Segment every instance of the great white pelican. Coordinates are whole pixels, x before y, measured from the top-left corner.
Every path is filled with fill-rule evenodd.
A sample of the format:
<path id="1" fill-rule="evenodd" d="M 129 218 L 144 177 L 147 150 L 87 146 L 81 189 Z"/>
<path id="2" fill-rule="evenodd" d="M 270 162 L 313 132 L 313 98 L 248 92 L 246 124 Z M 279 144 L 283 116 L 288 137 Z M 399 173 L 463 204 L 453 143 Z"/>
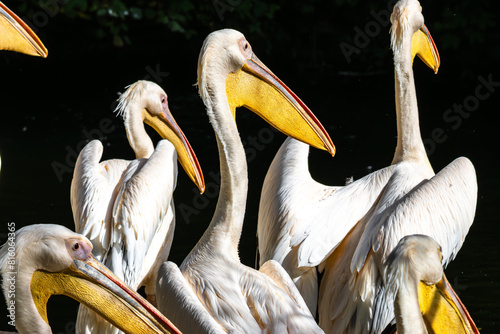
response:
<path id="1" fill-rule="evenodd" d="M 128 140 L 137 158 L 131 161 L 115 159 L 100 162 L 103 148 L 100 141 L 94 140 L 85 146 L 78 157 L 71 186 L 71 203 L 76 231 L 88 237 L 94 245 L 93 254 L 117 276 L 134 289 L 144 286 L 149 300 L 154 304 L 158 268 L 168 257 L 174 233 L 175 217 L 173 194 L 176 185 L 178 160 L 188 175 L 199 188 L 202 193 L 205 187 L 202 172 L 197 159 L 188 141 L 170 113 L 166 94 L 157 84 L 147 81 L 138 81 L 128 87 L 119 99 L 118 111 L 123 117 Z M 111 326 L 82 306 L 77 321 L 77 328 L 80 333 L 100 332 Z M 144 122 L 155 129 L 165 140 L 161 140 L 155 150 L 152 141 L 145 131 Z"/>
<path id="2" fill-rule="evenodd" d="M 239 31 L 224 29 L 212 33 L 205 39 L 198 60 L 198 89 L 206 107 L 208 116 L 215 132 L 220 156 L 221 184 L 216 210 L 207 230 L 194 248 L 179 267 L 171 262 L 165 263 L 160 269 L 157 292 L 159 309 L 183 331 L 191 333 L 217 333 L 232 332 L 259 333 L 263 332 L 276 333 L 322 333 L 293 283 L 281 266 L 274 261 L 269 261 L 258 271 L 242 264 L 238 255 L 238 246 L 244 218 L 248 184 L 245 152 L 235 122 L 236 107 L 245 106 L 284 133 L 302 140 L 315 147 L 334 153 L 334 147 L 326 131 L 304 103 L 263 64 L 257 59 L 249 43 Z"/>
<path id="3" fill-rule="evenodd" d="M 388 181 L 370 209 L 347 235 L 324 263 L 325 273 L 321 282 L 318 305 L 320 326 L 328 333 L 380 333 L 394 318 L 394 306 L 387 298 L 388 289 L 382 279 L 381 268 L 389 254 L 405 235 L 422 234 L 432 237 L 442 248 L 442 265 L 447 266 L 455 257 L 462 246 L 474 218 L 477 199 L 477 183 L 475 170 L 469 159 L 462 157 L 456 159 L 436 174 L 431 167 L 420 134 L 417 101 L 412 66 L 413 55 L 418 54 L 430 68 L 438 69 L 439 59 L 437 50 L 424 22 L 420 4 L 417 0 L 401 0 L 395 5 L 391 18 L 391 45 L 394 55 L 396 103 L 398 137 L 396 150 L 392 164 L 394 168 Z M 433 312 L 423 314 L 430 333 L 448 333 L 449 324 L 438 320 L 444 315 Z M 424 306 L 440 301 L 419 289 L 419 300 Z M 461 329 L 455 333 L 471 333 L 470 326 L 456 326 Z M 454 318 L 464 323 L 466 319 Z M 449 308 L 449 314 L 456 309 Z"/>
<path id="4" fill-rule="evenodd" d="M 440 245 L 431 237 L 424 235 L 409 235 L 402 238 L 386 259 L 383 268 L 383 279 L 388 291 L 389 304 L 393 299 L 396 324 L 398 334 L 428 333 L 428 328 L 433 328 L 433 324 L 428 323 L 429 319 L 441 323 L 441 327 L 446 329 L 448 333 L 463 333 L 465 328 L 470 333 L 479 333 L 469 314 L 451 287 L 444 273 L 442 265 L 442 254 Z M 419 295 L 423 293 L 431 297 L 419 300 Z M 434 314 L 433 318 L 424 315 L 427 314 Z"/>
<path id="5" fill-rule="evenodd" d="M 412 67 L 413 58 L 417 55 L 436 72 L 440 64 L 439 53 L 425 25 L 418 0 L 398 2 L 392 15 L 391 42 L 394 53 L 398 142 L 392 164 L 345 186 L 334 187 L 321 184 L 313 180 L 309 172 L 307 163 L 308 147 L 292 139 L 287 139 L 274 159 L 265 179 L 260 202 L 258 229 L 260 263 L 273 259 L 282 264 L 296 284 L 311 310 L 315 312 L 318 293 L 316 266 L 325 272 L 321 282 L 319 312 L 321 326 L 327 333 L 379 333 L 393 317 L 392 305 L 386 310 L 380 292 L 380 267 L 388 253 L 404 235 L 419 233 L 431 235 L 442 245 L 445 265 L 454 258 L 460 248 L 473 221 L 477 196 L 477 185 L 474 168 L 469 160 L 463 157 L 455 160 L 435 176 L 426 154 L 419 130 L 418 112 Z M 421 219 L 429 215 L 433 219 Z"/>
<path id="6" fill-rule="evenodd" d="M 139 295 L 128 287 L 91 255 L 92 245 L 87 238 L 60 225 L 44 224 L 26 226 L 8 234 L 8 240 L 0 250 L 0 269 L 2 276 L 2 286 L 7 305 L 7 320 L 22 334 L 52 334 L 47 315 L 47 302 L 51 295 L 66 295 L 88 306 L 108 321 L 127 333 L 181 333 L 175 326 L 150 304 Z"/>

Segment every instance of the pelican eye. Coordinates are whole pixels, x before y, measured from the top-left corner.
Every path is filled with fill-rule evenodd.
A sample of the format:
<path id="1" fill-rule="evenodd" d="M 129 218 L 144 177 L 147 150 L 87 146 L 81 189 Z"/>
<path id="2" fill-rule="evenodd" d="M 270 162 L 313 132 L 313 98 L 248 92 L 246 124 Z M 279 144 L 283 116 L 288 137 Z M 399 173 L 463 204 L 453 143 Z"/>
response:
<path id="1" fill-rule="evenodd" d="M 250 57 L 252 53 L 250 44 L 249 43 L 245 38 L 241 38 L 238 42 L 240 50 L 245 57 Z"/>
<path id="2" fill-rule="evenodd" d="M 73 246 L 73 250 L 75 250 L 75 251 L 79 249 L 80 247 L 79 243 L 75 243 Z"/>

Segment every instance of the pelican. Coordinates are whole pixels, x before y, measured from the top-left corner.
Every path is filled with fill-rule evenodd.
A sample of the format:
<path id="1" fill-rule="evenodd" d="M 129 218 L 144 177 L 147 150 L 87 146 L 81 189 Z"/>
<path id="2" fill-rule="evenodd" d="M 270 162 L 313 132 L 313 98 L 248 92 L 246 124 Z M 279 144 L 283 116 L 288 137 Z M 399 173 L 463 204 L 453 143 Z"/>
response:
<path id="1" fill-rule="evenodd" d="M 442 265 L 447 266 L 455 257 L 462 246 L 474 218 L 477 198 L 477 184 L 475 170 L 469 159 L 460 156 L 435 175 L 427 156 L 419 130 L 417 102 L 412 67 L 413 55 L 423 49 L 423 53 L 433 57 L 423 57 L 424 62 L 433 67 L 439 64 L 438 53 L 430 34 L 425 26 L 420 4 L 417 0 L 401 0 L 395 5 L 391 18 L 391 46 L 394 53 L 396 104 L 398 136 L 397 146 L 392 164 L 394 168 L 389 179 L 368 212 L 355 225 L 324 263 L 324 275 L 320 285 L 318 306 L 319 324 L 326 333 L 380 333 L 394 318 L 394 305 L 388 300 L 388 288 L 383 281 L 382 266 L 401 238 L 407 235 L 422 234 L 432 237 L 442 248 Z M 434 333 L 449 333 L 446 322 L 430 321 L 441 316 L 432 312 L 422 315 Z M 425 305 L 435 303 L 434 297 L 419 291 L 419 301 Z M 460 332 L 468 333 L 467 327 Z"/>
<path id="2" fill-rule="evenodd" d="M 76 162 L 71 188 L 71 203 L 76 231 L 88 237 L 94 245 L 94 255 L 116 275 L 135 290 L 144 285 L 148 299 L 154 304 L 158 268 L 168 257 L 173 237 L 175 222 L 175 214 L 172 194 L 176 186 L 177 170 L 177 159 L 202 193 L 204 189 L 204 179 L 197 159 L 189 143 L 169 111 L 166 94 L 157 84 L 147 81 L 138 81 L 128 87 L 119 99 L 118 111 L 123 116 L 128 140 L 136 155 L 136 159 L 132 161 L 115 159 L 99 162 L 102 155 L 102 144 L 97 140 L 92 141 L 83 148 Z M 77 327 L 80 332 L 100 332 L 111 325 L 90 314 L 88 309 L 81 307 L 77 321 Z M 143 121 L 154 128 L 165 140 L 160 141 L 155 150 L 152 142 L 145 129 Z"/>
<path id="3" fill-rule="evenodd" d="M 344 186 L 329 186 L 316 182 L 311 176 L 308 169 L 309 146 L 288 137 L 276 155 L 265 177 L 260 200 L 257 230 L 260 265 L 273 258 L 281 264 L 291 276 L 305 300 L 312 313 L 316 314 L 318 290 L 317 265 L 321 270 L 324 262 L 358 221 L 365 216 L 395 171 L 397 164 L 402 161 L 402 154 L 410 145 L 403 146 L 403 140 L 411 133 L 414 139 L 419 141 L 418 115 L 414 115 L 407 128 L 401 128 L 398 120 L 398 143 L 392 164 Z M 411 51 L 411 61 L 407 59 L 406 64 L 412 64 L 414 58 L 417 54 L 436 74 L 440 64 L 439 54 L 427 29 L 424 25 L 413 37 Z M 421 154 L 427 159 L 422 145 L 415 149 Z M 429 172 L 425 176 L 433 174 L 429 164 L 423 168 Z M 402 110 L 403 115 L 409 115 Z"/>
<path id="4" fill-rule="evenodd" d="M 1 34 L 0 39 L 0 50 L 7 50 L 14 51 L 34 56 L 47 57 L 48 51 L 35 33 L 14 13 L 1 2 L 0 3 L 0 30 Z"/>
<path id="5" fill-rule="evenodd" d="M 171 262 L 164 263 L 160 269 L 157 291 L 159 297 L 158 308 L 168 317 L 172 317 L 180 330 L 191 333 L 207 332 L 212 333 L 228 332 L 249 333 L 271 332 L 276 333 L 292 332 L 297 333 L 321 332 L 293 283 L 281 266 L 274 261 L 267 262 L 259 271 L 243 265 L 239 260 L 238 245 L 243 223 L 248 184 L 245 152 L 239 136 L 235 121 L 236 107 L 244 106 L 253 111 L 285 134 L 296 137 L 315 147 L 326 150 L 333 155 L 334 147 L 327 133 L 305 104 L 264 65 L 255 56 L 249 43 L 239 31 L 224 29 L 212 33 L 205 39 L 198 60 L 198 89 L 206 107 L 208 116 L 215 132 L 220 156 L 221 182 L 219 198 L 213 218 L 205 233 L 179 267 Z"/>
<path id="6" fill-rule="evenodd" d="M 383 269 L 383 279 L 394 301 L 394 305 L 397 333 L 401 334 L 416 333 L 428 333 L 427 329 L 431 324 L 426 323 L 421 315 L 430 312 L 441 313 L 439 317 L 434 318 L 433 321 L 439 321 L 443 323 L 449 333 L 479 333 L 469 314 L 451 287 L 443 272 L 441 247 L 434 239 L 425 235 L 409 235 L 403 237 L 387 257 Z M 419 305 L 419 289 L 433 295 L 432 304 L 426 305 Z"/>
<path id="7" fill-rule="evenodd" d="M 66 295 L 87 305 L 116 326 L 128 333 L 180 333 L 167 319 L 138 294 L 129 288 L 91 255 L 92 245 L 87 238 L 60 225 L 38 224 L 24 227 L 15 232 L 9 233 L 8 240 L 0 250 L 0 269 L 3 281 L 2 286 L 7 305 L 9 323 L 16 326 L 20 334 L 38 333 L 43 334 L 52 333 L 47 316 L 47 302 L 51 295 Z"/>

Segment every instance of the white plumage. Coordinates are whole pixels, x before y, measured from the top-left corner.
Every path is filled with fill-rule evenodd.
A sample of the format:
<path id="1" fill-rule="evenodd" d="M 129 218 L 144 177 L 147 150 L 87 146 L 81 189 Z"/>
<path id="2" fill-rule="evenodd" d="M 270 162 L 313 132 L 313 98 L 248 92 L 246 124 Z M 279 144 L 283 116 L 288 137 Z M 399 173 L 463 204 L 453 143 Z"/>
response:
<path id="1" fill-rule="evenodd" d="M 380 333 L 394 317 L 393 305 L 386 302 L 380 273 L 383 261 L 403 236 L 417 233 L 430 235 L 443 247 L 444 265 L 453 259 L 462 245 L 474 217 L 477 195 L 477 184 L 473 164 L 466 158 L 458 158 L 435 176 L 425 152 L 418 123 L 418 111 L 412 69 L 412 60 L 416 53 L 436 72 L 439 65 L 439 56 L 425 25 L 418 0 L 401 0 L 395 7 L 392 17 L 391 42 L 394 52 L 398 141 L 392 165 L 342 187 L 330 187 L 317 183 L 311 178 L 307 166 L 308 147 L 288 138 L 274 159 L 264 182 L 259 211 L 258 237 L 261 263 L 272 258 L 281 263 L 294 280 L 312 310 L 314 310 L 317 292 L 316 266 L 325 271 L 319 293 L 319 307 L 320 326 L 328 333 Z"/>
<path id="2" fill-rule="evenodd" d="M 449 284 L 443 272 L 441 247 L 434 239 L 425 235 L 409 235 L 402 238 L 387 257 L 383 265 L 383 277 L 388 303 L 393 302 L 397 329 L 398 334 L 412 333 L 413 334 L 433 332 L 438 326 L 447 333 L 479 333 L 469 314 Z M 425 294 L 435 295 L 430 304 L 426 304 Z M 432 318 L 427 317 L 427 313 L 440 313 Z M 438 325 L 443 322 L 445 326 Z"/>
<path id="3" fill-rule="evenodd" d="M 280 126 L 289 124 L 281 129 L 286 133 L 295 133 L 294 127 L 303 129 L 302 136 L 333 153 L 333 147 L 328 136 L 295 96 L 291 101 L 283 97 L 291 92 L 277 80 L 271 83 L 271 79 L 277 79 L 255 56 L 243 35 L 235 30 L 221 30 L 210 34 L 205 41 L 199 58 L 198 83 L 200 94 L 205 103 L 210 121 L 215 131 L 219 150 L 221 170 L 221 186 L 217 207 L 209 227 L 179 268 L 173 263 L 165 263 L 160 270 L 158 289 L 160 310 L 173 319 L 181 330 L 192 333 L 207 332 L 214 333 L 227 332 L 250 333 L 266 332 L 271 333 L 322 333 L 292 282 L 280 265 L 274 261 L 268 262 L 258 271 L 241 264 L 238 254 L 238 244 L 242 228 L 247 192 L 247 170 L 245 154 L 236 126 L 234 116 L 235 108 L 244 105 L 266 119 L 281 118 L 270 123 Z M 301 114 L 302 122 L 291 123 L 284 120 Z M 277 94 L 273 101 L 263 99 L 265 93 Z M 280 104 L 282 108 L 273 108 L 272 103 Z M 317 132 L 308 132 L 312 129 L 321 129 Z"/>
<path id="4" fill-rule="evenodd" d="M 169 113 L 165 92 L 155 83 L 144 81 L 139 81 L 132 85 L 120 96 L 119 107 L 120 113 L 123 117 L 129 141 L 136 154 L 137 159 L 130 161 L 114 159 L 100 162 L 103 148 L 101 143 L 95 140 L 86 145 L 78 157 L 71 186 L 71 201 L 76 230 L 89 238 L 94 245 L 94 255 L 127 284 L 134 289 L 145 286 L 148 298 L 154 302 L 158 268 L 168 257 L 172 242 L 175 224 L 175 214 L 172 194 L 176 186 L 177 172 L 177 156 L 190 175 L 190 169 L 194 170 L 194 180 L 200 188 L 204 188 L 203 178 L 196 159 L 187 141 Z M 161 140 L 154 151 L 152 142 L 145 130 L 143 121 L 151 124 L 165 138 L 171 138 L 154 122 L 155 119 L 166 119 L 174 130 L 174 137 L 182 144 L 177 150 L 169 140 Z M 78 331 L 95 332 L 115 331 L 108 324 L 102 321 L 86 308 L 81 307 L 77 322 Z"/>
<path id="5" fill-rule="evenodd" d="M 12 320 L 20 334 L 30 334 L 34 333 L 47 334 L 52 333 L 47 316 L 47 303 L 51 295 L 66 295 L 94 309 L 105 319 L 112 322 L 128 333 L 180 333 L 169 321 L 139 295 L 130 289 L 92 256 L 92 245 L 87 238 L 60 225 L 44 224 L 37 224 L 23 227 L 9 234 L 8 241 L 0 249 L 0 272 L 2 276 L 2 287 L 8 307 L 15 306 Z"/>
<path id="6" fill-rule="evenodd" d="M 291 138 L 287 138 L 273 160 L 265 178 L 260 200 L 257 232 L 259 248 L 260 265 L 273 258 L 285 268 L 294 281 L 312 313 L 316 313 L 318 289 L 316 266 L 321 265 L 357 222 L 366 214 L 389 179 L 395 167 L 390 166 L 370 174 L 345 186 L 327 186 L 313 180 L 309 172 L 307 160 L 310 146 Z"/>

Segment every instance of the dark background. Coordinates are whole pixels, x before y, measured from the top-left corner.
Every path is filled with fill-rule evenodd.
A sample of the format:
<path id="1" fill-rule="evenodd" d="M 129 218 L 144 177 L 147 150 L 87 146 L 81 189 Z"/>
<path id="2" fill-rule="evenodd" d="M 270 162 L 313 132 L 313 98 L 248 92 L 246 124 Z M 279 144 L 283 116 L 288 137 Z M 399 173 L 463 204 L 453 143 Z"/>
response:
<path id="1" fill-rule="evenodd" d="M 115 158 L 134 159 L 133 152 L 128 145 L 121 120 L 113 114 L 117 93 L 140 78 L 156 81 L 168 92 L 171 111 L 196 152 L 207 182 L 207 193 L 201 198 L 184 172 L 180 171 L 176 190 L 177 224 L 170 260 L 180 264 L 208 225 L 216 204 L 218 181 L 211 176 L 219 172 L 218 155 L 212 130 L 195 87 L 198 53 L 206 34 L 227 26 L 244 32 L 258 57 L 307 104 L 325 126 L 337 148 L 334 159 L 324 152 L 311 149 L 310 170 L 317 181 L 340 186 L 350 175 L 356 179 L 390 164 L 396 143 L 393 66 L 387 18 L 394 2 L 341 0 L 299 2 L 236 0 L 210 1 L 130 1 L 42 0 L 4 3 L 31 24 L 50 52 L 46 60 L 9 52 L 0 53 L 1 92 L 0 149 L 2 164 L 0 175 L 0 243 L 5 242 L 8 222 L 14 222 L 17 229 L 30 224 L 51 222 L 74 229 L 69 199 L 73 165 L 80 150 L 90 138 L 99 138 L 105 146 L 103 159 Z M 414 65 L 422 135 L 426 143 L 430 160 L 436 173 L 458 156 L 468 156 L 476 166 L 479 188 L 476 218 L 462 250 L 445 271 L 482 333 L 494 333 L 500 319 L 498 213 L 497 135 L 500 88 L 500 72 L 497 65 L 500 52 L 499 5 L 493 1 L 421 1 L 426 23 L 439 50 L 442 64 L 436 76 L 418 59 Z M 253 267 L 256 247 L 256 224 L 260 191 L 267 168 L 285 137 L 274 131 L 269 138 L 268 124 L 243 108 L 237 115 L 238 128 L 249 153 L 249 191 L 246 220 L 240 244 L 242 262 Z M 53 297 L 49 303 L 49 319 L 55 333 L 72 333 L 78 303 L 64 297 Z M 480 100 L 475 95 L 486 93 L 481 78 L 495 82 L 487 98 Z M 0 330 L 13 330 L 7 323 L 3 308 L 0 312 Z M 461 115 L 452 110 L 461 104 L 469 108 Z M 444 115 L 453 115 L 455 120 L 446 119 Z M 155 141 L 159 137 L 150 131 Z"/>

